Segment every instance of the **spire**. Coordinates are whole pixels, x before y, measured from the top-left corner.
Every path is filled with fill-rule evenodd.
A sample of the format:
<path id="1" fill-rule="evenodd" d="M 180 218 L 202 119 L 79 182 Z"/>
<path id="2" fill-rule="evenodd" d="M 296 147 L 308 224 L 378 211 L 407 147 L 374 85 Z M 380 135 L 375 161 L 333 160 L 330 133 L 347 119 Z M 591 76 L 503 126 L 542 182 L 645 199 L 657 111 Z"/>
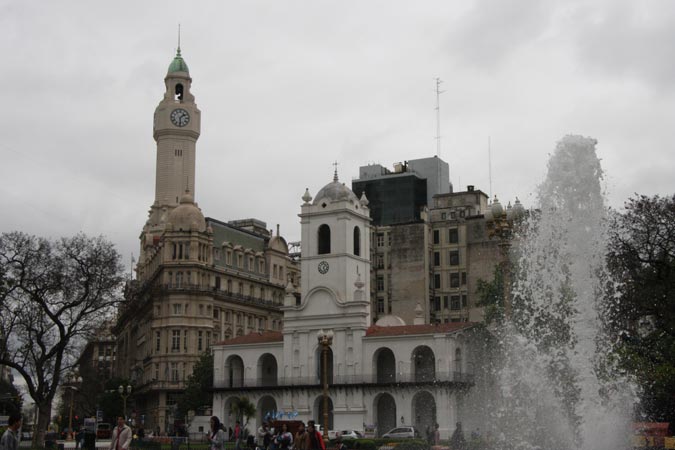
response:
<path id="1" fill-rule="evenodd" d="M 333 164 L 335 168 L 334 173 L 333 181 L 336 182 L 338 181 L 338 174 L 337 167 L 339 163 L 336 160 Z"/>
<path id="2" fill-rule="evenodd" d="M 186 63 L 182 57 L 180 43 L 180 23 L 178 26 L 178 44 L 176 52 L 176 55 L 170 65 L 167 73 L 180 72 L 184 72 L 189 73 L 188 67 Z"/>

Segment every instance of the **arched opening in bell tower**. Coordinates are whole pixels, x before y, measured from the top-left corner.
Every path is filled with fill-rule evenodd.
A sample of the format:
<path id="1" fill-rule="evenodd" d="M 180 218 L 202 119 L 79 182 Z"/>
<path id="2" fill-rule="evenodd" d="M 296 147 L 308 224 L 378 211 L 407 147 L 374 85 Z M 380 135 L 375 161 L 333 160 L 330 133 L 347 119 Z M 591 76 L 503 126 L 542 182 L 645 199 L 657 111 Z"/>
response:
<path id="1" fill-rule="evenodd" d="M 360 230 L 358 226 L 354 226 L 353 237 L 353 252 L 355 256 L 360 256 Z"/>
<path id="2" fill-rule="evenodd" d="M 184 88 L 182 84 L 181 83 L 177 83 L 175 87 L 175 94 L 174 99 L 177 101 L 182 102 L 183 98 Z"/>
<path id="3" fill-rule="evenodd" d="M 331 251 L 331 232 L 330 227 L 326 224 L 322 224 L 318 230 L 318 254 L 329 254 Z"/>

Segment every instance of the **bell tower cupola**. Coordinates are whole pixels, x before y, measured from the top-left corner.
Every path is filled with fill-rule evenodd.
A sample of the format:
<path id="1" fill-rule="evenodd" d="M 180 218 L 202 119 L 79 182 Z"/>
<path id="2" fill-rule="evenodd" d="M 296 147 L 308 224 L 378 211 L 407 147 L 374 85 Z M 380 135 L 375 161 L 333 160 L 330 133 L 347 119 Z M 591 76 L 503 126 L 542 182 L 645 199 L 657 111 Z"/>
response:
<path id="1" fill-rule="evenodd" d="M 191 90 L 192 79 L 186 62 L 183 58 L 179 42 L 175 56 L 169 66 L 164 80 L 165 86 L 164 96 L 154 112 L 153 135 L 157 145 L 155 197 L 150 213 L 149 224 L 152 228 L 162 228 L 168 212 L 179 205 L 181 196 L 186 190 L 195 195 L 195 176 L 196 142 L 200 135 L 201 114 Z"/>

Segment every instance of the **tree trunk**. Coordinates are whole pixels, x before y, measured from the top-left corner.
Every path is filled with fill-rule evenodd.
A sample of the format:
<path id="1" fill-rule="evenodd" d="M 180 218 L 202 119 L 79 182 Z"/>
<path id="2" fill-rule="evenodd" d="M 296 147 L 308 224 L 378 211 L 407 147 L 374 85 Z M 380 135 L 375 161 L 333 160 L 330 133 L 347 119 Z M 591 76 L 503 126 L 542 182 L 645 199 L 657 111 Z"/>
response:
<path id="1" fill-rule="evenodd" d="M 32 448 L 44 448 L 44 443 L 45 433 L 50 423 L 51 415 L 51 401 L 44 401 L 38 404 L 38 412 L 37 425 L 34 430 L 32 442 Z"/>

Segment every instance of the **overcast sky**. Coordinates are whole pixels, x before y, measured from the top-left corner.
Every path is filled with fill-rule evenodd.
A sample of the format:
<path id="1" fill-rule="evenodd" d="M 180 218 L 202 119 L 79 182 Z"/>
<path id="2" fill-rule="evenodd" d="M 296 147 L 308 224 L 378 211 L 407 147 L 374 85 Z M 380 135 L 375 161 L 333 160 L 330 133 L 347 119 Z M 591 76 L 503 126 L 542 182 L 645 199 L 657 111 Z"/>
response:
<path id="1" fill-rule="evenodd" d="M 673 194 L 675 114 L 675 1 L 555 1 L 523 0 L 463 1 L 164 1 L 0 1 L 2 97 L 0 154 L 1 231 L 19 230 L 54 237 L 78 233 L 103 234 L 116 243 L 127 264 L 131 253 L 138 254 L 138 237 L 154 197 L 155 143 L 152 137 L 152 115 L 164 92 L 163 78 L 175 52 L 178 22 L 182 27 L 182 50 L 193 80 L 192 90 L 202 114 L 202 133 L 197 145 L 196 199 L 205 215 L 225 221 L 256 216 L 291 240 L 299 239 L 299 205 L 306 186 L 313 195 L 332 178 L 332 161 L 338 160 L 340 178 L 349 184 L 361 165 L 377 162 L 387 167 L 398 161 L 435 155 L 435 77 L 442 78 L 441 112 L 442 158 L 448 162 L 456 191 L 470 184 L 489 192 L 488 137 L 492 148 L 492 190 L 505 202 L 519 196 L 528 207 L 533 205 L 536 187 L 544 178 L 548 156 L 566 133 L 596 137 L 605 172 L 609 204 L 619 208 L 631 194 Z"/>

